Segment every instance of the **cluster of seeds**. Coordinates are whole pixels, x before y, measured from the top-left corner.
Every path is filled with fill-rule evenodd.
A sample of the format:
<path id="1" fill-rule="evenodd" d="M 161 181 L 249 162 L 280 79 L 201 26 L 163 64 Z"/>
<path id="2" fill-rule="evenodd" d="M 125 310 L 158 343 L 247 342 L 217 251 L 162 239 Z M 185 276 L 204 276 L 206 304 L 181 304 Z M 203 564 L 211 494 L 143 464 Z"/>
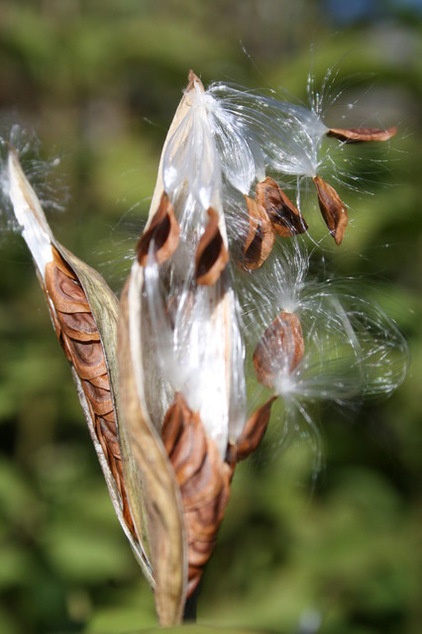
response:
<path id="1" fill-rule="evenodd" d="M 311 179 L 315 186 L 318 205 L 330 233 L 339 246 L 348 222 L 347 209 L 336 190 L 319 173 L 323 137 L 334 137 L 333 144 L 384 141 L 394 135 L 395 129 L 328 129 L 315 111 L 217 83 L 206 90 L 193 73 L 164 145 L 157 184 L 146 229 L 139 240 L 134 270 L 141 267 L 134 292 L 141 296 L 135 311 L 141 316 L 141 354 L 132 362 L 143 365 L 143 392 L 149 417 L 172 449 L 168 454 L 180 473 L 180 451 L 186 467 L 179 479 L 189 543 L 189 591 L 197 585 L 202 566 L 212 549 L 235 464 L 256 448 L 265 432 L 275 399 L 283 398 L 289 410 L 308 419 L 306 403 L 315 399 L 342 402 L 363 394 L 389 393 L 403 380 L 407 345 L 393 323 L 375 306 L 326 280 L 315 281 L 309 273 L 308 227 L 297 200 L 293 202 L 278 183 L 278 178 Z M 203 461 L 195 462 L 195 443 L 182 442 L 174 459 L 175 439 L 191 434 L 194 439 L 193 413 L 209 448 L 214 444 L 219 450 L 204 472 Z M 265 394 L 258 407 L 250 412 L 246 384 Z M 193 503 L 190 477 L 196 477 L 194 491 L 197 499 Z M 253 366 L 255 377 L 245 377 L 247 366 Z M 215 491 L 210 483 L 219 482 Z"/>

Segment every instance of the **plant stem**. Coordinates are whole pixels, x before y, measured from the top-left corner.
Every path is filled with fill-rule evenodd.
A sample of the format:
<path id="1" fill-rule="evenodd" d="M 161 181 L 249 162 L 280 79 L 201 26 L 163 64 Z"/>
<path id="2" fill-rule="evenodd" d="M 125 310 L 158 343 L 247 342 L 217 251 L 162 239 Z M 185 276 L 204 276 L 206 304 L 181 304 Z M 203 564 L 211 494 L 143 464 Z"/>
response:
<path id="1" fill-rule="evenodd" d="M 186 600 L 183 617 L 183 623 L 195 623 L 197 618 L 197 602 L 199 594 L 199 585 L 190 597 Z"/>

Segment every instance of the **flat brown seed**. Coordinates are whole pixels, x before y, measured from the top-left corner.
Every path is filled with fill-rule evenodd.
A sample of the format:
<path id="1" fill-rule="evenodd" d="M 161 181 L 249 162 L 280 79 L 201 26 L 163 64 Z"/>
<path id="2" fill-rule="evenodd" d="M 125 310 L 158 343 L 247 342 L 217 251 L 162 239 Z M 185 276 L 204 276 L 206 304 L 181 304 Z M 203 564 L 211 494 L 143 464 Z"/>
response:
<path id="1" fill-rule="evenodd" d="M 250 455 L 260 444 L 265 434 L 270 418 L 272 406 L 277 397 L 273 396 L 250 416 L 246 423 L 241 435 L 237 441 L 235 447 L 235 458 L 236 462 L 244 459 Z"/>
<path id="2" fill-rule="evenodd" d="M 165 444 L 170 450 L 169 457 L 180 489 L 188 546 L 188 597 L 197 586 L 202 575 L 202 570 L 212 553 L 221 521 L 229 498 L 230 488 L 230 468 L 222 461 L 217 447 L 213 440 L 207 437 L 200 416 L 191 410 L 180 393 L 175 395 L 174 401 L 168 410 L 162 426 L 162 434 Z"/>
<path id="3" fill-rule="evenodd" d="M 140 238 L 137 248 L 137 258 L 140 265 L 145 266 L 147 262 L 151 244 L 154 256 L 158 264 L 160 264 L 170 258 L 179 244 L 180 228 L 175 216 L 173 207 L 166 193 L 163 192 L 158 209 L 153 217 L 151 222 Z"/>
<path id="4" fill-rule="evenodd" d="M 337 245 L 341 244 L 348 221 L 348 217 L 346 208 L 335 189 L 320 177 L 316 176 L 313 180 L 317 189 L 318 199 L 320 210 L 326 224 Z"/>
<path id="5" fill-rule="evenodd" d="M 220 277 L 228 262 L 229 258 L 228 252 L 224 244 L 222 236 L 218 225 L 219 219 L 219 213 L 212 208 L 208 208 L 209 221 L 199 241 L 195 256 L 196 278 L 197 284 L 210 286 L 215 284 Z"/>
<path id="6" fill-rule="evenodd" d="M 273 388 L 275 378 L 281 368 L 285 367 L 291 373 L 302 359 L 304 352 L 304 343 L 301 325 L 299 318 L 296 314 L 282 311 L 266 329 L 259 342 L 255 350 L 253 357 L 253 361 L 258 380 L 262 384 L 269 388 Z"/>
<path id="7" fill-rule="evenodd" d="M 272 250 L 274 242 L 274 233 L 270 219 L 264 208 L 252 198 L 245 196 L 249 220 L 249 228 L 244 247 L 244 266 L 248 269 L 255 269 L 260 268 L 270 254 Z"/>
<path id="8" fill-rule="evenodd" d="M 205 458 L 206 449 L 206 440 L 205 435 L 196 433 L 197 427 L 202 424 L 198 414 L 191 411 L 182 396 L 179 393 L 166 413 L 162 428 L 161 434 L 164 446 L 172 464 L 177 466 L 177 482 L 180 488 L 201 469 Z"/>
<path id="9" fill-rule="evenodd" d="M 373 128 L 367 128 L 364 127 L 360 128 L 350 128 L 350 129 L 334 128 L 328 129 L 327 136 L 336 138 L 346 143 L 355 143 L 377 141 L 386 141 L 393 137 L 397 132 L 397 127 L 391 127 L 387 129 Z"/>
<path id="10" fill-rule="evenodd" d="M 265 210 L 271 222 L 274 231 L 281 237 L 291 237 L 298 234 L 304 233 L 307 229 L 307 225 L 297 208 L 282 190 L 274 179 L 268 177 L 256 185 L 256 198 L 257 204 L 262 206 Z"/>

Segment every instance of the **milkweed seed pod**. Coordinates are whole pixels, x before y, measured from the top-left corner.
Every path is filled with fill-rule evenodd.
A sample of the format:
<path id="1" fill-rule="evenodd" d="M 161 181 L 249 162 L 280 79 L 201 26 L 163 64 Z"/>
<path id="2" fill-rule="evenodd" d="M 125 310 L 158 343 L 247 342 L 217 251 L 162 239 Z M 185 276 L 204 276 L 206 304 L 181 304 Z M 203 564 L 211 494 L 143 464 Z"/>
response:
<path id="1" fill-rule="evenodd" d="M 67 250 L 54 238 L 38 200 L 21 169 L 16 152 L 10 148 L 4 186 L 10 199 L 15 217 L 34 260 L 40 283 L 45 295 L 55 331 L 71 366 L 79 397 L 117 516 L 146 578 L 155 592 L 157 610 L 162 624 L 173 624 L 181 620 L 185 598 L 183 582 L 183 532 L 182 517 L 178 506 L 178 492 L 174 476 L 161 443 L 148 434 L 148 429 L 141 427 L 129 444 L 125 426 L 121 423 L 117 371 L 117 343 L 118 301 L 101 276 Z M 125 395 L 132 387 L 129 379 L 125 387 Z"/>
<path id="2" fill-rule="evenodd" d="M 98 273 L 67 250 L 54 238 L 38 199 L 22 171 L 17 154 L 14 149 L 10 147 L 4 184 L 10 199 L 15 217 L 34 260 L 39 280 L 43 290 L 56 334 L 71 366 L 79 397 L 117 516 L 130 542 L 134 552 L 148 580 L 152 583 L 152 573 L 143 536 L 136 533 L 128 501 L 129 493 L 124 479 L 116 397 L 117 375 L 116 343 L 117 337 L 118 300 Z"/>
<path id="3" fill-rule="evenodd" d="M 260 424 L 249 421 L 245 428 L 245 404 L 244 353 L 237 312 L 237 303 L 233 289 L 224 211 L 221 165 L 210 122 L 209 105 L 200 80 L 191 72 L 189 84 L 171 126 L 163 149 L 158 178 L 146 227 L 137 247 L 137 254 L 122 300 L 121 336 L 129 345 L 120 347 L 120 386 L 124 418 L 131 434 L 136 438 L 140 424 L 146 425 L 165 449 L 178 485 L 178 502 L 183 516 L 186 551 L 186 593 L 189 597 L 199 582 L 203 567 L 211 554 L 229 495 L 231 477 L 237 457 L 246 455 L 255 443 L 251 426 L 264 432 L 263 419 L 268 420 L 270 405 L 254 415 Z M 124 397 L 129 372 L 135 376 L 136 396 Z M 136 399 L 138 413 L 131 417 L 132 398 Z"/>
<path id="4" fill-rule="evenodd" d="M 158 618 L 163 627 L 181 622 L 186 601 L 198 587 L 204 567 L 211 556 L 228 501 L 235 466 L 260 444 L 275 404 L 284 403 L 283 435 L 302 424 L 315 430 L 309 404 L 326 399 L 343 405 L 355 397 L 388 394 L 404 379 L 408 349 L 401 334 L 380 308 L 358 295 L 350 279 L 340 283 L 326 277 L 315 279 L 310 273 L 311 253 L 307 245 L 308 226 L 301 212 L 300 181 L 310 179 L 314 183 L 322 216 L 337 245 L 341 243 L 348 220 L 346 208 L 335 189 L 320 175 L 325 159 L 321 139 L 332 136 L 342 144 L 388 140 L 396 131 L 370 128 L 327 128 L 318 107 L 306 108 L 222 84 L 213 84 L 207 91 L 193 71 L 165 140 L 146 227 L 139 239 L 131 271 L 119 302 L 99 274 L 74 256 L 54 238 L 38 200 L 20 166 L 17 153 L 10 147 L 3 183 L 22 234 L 33 257 L 56 334 L 71 365 L 79 396 L 119 521 L 154 592 Z M 298 189 L 294 203 L 285 192 L 279 178 L 294 178 Z"/>

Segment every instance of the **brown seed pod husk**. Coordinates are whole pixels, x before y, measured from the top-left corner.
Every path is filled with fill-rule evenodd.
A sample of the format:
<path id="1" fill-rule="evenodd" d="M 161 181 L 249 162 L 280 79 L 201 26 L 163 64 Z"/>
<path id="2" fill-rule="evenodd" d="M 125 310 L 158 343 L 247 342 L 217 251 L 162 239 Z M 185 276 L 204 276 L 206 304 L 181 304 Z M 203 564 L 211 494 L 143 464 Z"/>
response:
<path id="1" fill-rule="evenodd" d="M 68 360 L 71 364 L 79 380 L 93 430 L 102 449 L 116 486 L 120 494 L 123 518 L 134 539 L 137 539 L 127 499 L 122 466 L 115 409 L 107 363 L 98 329 L 86 296 L 78 278 L 70 266 L 65 261 L 55 246 L 51 245 L 54 259 L 45 267 L 45 291 L 54 309 L 51 313 L 57 335 Z"/>
<path id="2" fill-rule="evenodd" d="M 124 434 L 122 441 L 124 453 L 131 457 L 125 464 L 125 481 L 130 494 L 131 508 L 135 526 L 146 533 L 154 582 L 154 592 L 157 615 L 162 626 L 168 626 L 181 622 L 186 596 L 187 572 L 187 547 L 180 493 L 171 464 L 166 454 L 161 438 L 151 421 L 143 400 L 143 389 L 139 382 L 139 368 L 133 366 L 139 350 L 132 336 L 133 318 L 140 313 L 131 300 L 139 299 L 139 295 L 132 292 L 142 280 L 142 267 L 133 270 L 122 294 L 118 344 L 119 366 L 119 408 Z M 139 498 L 139 490 L 143 493 L 142 505 Z"/>
<path id="3" fill-rule="evenodd" d="M 71 365 L 80 401 L 117 516 L 148 581 L 154 585 L 148 555 L 148 545 L 139 532 L 135 529 L 122 467 L 123 459 L 120 449 L 120 433 L 116 406 L 117 372 L 116 352 L 118 301 L 101 276 L 94 270 L 67 250 L 54 238 L 38 199 L 21 168 L 16 152 L 10 148 L 8 164 L 9 178 L 16 200 L 12 200 L 19 223 L 24 227 L 23 235 L 34 258 L 41 286 L 46 296 L 47 303 L 57 336 Z"/>

